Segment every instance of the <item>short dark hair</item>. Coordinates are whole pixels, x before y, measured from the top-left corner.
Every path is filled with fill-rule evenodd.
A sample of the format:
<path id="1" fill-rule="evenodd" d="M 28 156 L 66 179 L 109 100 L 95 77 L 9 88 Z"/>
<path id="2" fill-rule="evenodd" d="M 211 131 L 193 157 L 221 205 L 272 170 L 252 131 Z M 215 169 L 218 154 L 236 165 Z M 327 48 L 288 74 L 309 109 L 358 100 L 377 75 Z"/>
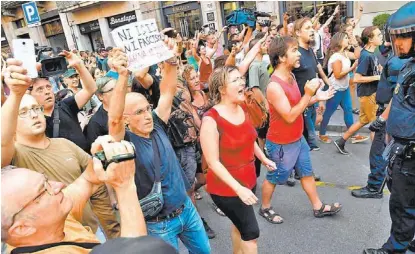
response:
<path id="1" fill-rule="evenodd" d="M 297 40 L 294 38 L 290 36 L 285 36 L 283 37 L 275 37 L 271 42 L 268 49 L 268 53 L 270 58 L 271 64 L 273 66 L 274 70 L 280 62 L 280 57 L 284 57 L 286 54 L 288 50 L 289 46 L 290 46 L 294 44 L 298 44 Z"/>
<path id="2" fill-rule="evenodd" d="M 214 69 L 215 69 L 225 66 L 225 64 L 228 58 L 228 55 L 224 55 L 217 57 L 214 61 Z"/>
<path id="3" fill-rule="evenodd" d="M 279 32 L 283 27 L 282 23 L 281 25 L 280 23 L 277 27 L 277 31 Z"/>
<path id="4" fill-rule="evenodd" d="M 365 45 L 370 41 L 368 40 L 374 37 L 374 33 L 373 32 L 377 29 L 379 28 L 376 26 L 370 26 L 368 27 L 367 27 L 363 30 L 361 35 L 361 39 L 364 45 Z"/>

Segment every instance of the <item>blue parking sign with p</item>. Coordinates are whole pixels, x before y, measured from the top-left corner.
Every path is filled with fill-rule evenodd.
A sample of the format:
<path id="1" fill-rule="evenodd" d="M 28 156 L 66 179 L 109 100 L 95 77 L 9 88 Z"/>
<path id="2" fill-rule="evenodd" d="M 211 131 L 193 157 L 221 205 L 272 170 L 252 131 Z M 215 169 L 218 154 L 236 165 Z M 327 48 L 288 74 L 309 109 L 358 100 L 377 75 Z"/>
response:
<path id="1" fill-rule="evenodd" d="M 30 2 L 22 5 L 22 7 L 26 21 L 29 26 L 32 25 L 38 25 L 40 22 L 40 18 L 38 10 L 35 2 Z"/>

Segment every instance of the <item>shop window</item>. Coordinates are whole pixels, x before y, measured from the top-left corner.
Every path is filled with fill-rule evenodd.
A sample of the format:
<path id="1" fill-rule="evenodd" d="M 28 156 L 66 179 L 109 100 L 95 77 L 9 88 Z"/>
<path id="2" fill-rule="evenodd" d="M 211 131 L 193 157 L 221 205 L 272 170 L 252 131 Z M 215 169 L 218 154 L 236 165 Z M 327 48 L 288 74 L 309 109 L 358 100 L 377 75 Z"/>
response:
<path id="1" fill-rule="evenodd" d="M 16 20 L 15 23 L 17 29 L 21 28 L 26 27 L 26 23 L 24 19 L 18 19 L 20 20 Z"/>
<path id="2" fill-rule="evenodd" d="M 44 30 L 45 36 L 48 37 L 63 33 L 64 33 L 63 28 L 61 24 L 60 20 L 56 20 L 49 23 L 42 25 Z"/>
<path id="3" fill-rule="evenodd" d="M 198 8 L 190 11 L 180 12 L 176 13 L 167 15 L 167 20 L 169 24 L 168 26 L 174 28 L 180 33 L 182 37 L 187 37 L 189 38 L 194 37 L 195 33 L 196 30 L 200 30 L 202 26 L 201 14 Z"/>

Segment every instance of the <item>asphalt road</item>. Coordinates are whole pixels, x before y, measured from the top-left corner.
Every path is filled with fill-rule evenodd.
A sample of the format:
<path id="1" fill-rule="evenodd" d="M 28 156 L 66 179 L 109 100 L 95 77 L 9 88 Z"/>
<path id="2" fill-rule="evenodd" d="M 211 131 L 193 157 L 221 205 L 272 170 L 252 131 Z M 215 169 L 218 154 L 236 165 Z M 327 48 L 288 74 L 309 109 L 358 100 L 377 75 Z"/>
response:
<path id="1" fill-rule="evenodd" d="M 387 190 L 383 199 L 357 199 L 351 196 L 350 189 L 357 186 L 365 186 L 369 170 L 368 154 L 370 147 L 369 141 L 365 143 L 357 144 L 346 144 L 347 149 L 352 153 L 347 156 L 339 154 L 333 144 L 321 144 L 321 151 L 312 152 L 312 161 L 315 172 L 322 176 L 322 182 L 318 184 L 318 192 L 322 201 L 327 203 L 338 202 L 342 203 L 344 209 L 334 217 L 328 217 L 320 219 L 314 218 L 310 204 L 298 181 L 295 187 L 278 186 L 272 200 L 273 207 L 284 219 L 284 223 L 279 225 L 270 224 L 257 214 L 257 218 L 260 229 L 260 237 L 258 241 L 258 253 L 316 253 L 320 254 L 343 253 L 347 254 L 362 253 L 363 248 L 380 247 L 389 237 L 390 221 L 388 207 L 389 195 Z M 210 206 L 211 198 L 202 190 L 203 199 L 197 202 L 200 213 L 217 233 L 217 238 L 210 240 L 212 253 L 232 253 L 232 248 L 230 234 L 230 227 L 231 223 L 228 218 L 217 215 Z M 257 184 L 260 186 L 264 178 L 264 167 Z M 181 244 L 179 253 L 187 253 L 186 248 Z M 261 201 L 261 189 L 257 188 L 257 195 Z M 257 212 L 260 206 L 256 204 L 254 208 Z"/>

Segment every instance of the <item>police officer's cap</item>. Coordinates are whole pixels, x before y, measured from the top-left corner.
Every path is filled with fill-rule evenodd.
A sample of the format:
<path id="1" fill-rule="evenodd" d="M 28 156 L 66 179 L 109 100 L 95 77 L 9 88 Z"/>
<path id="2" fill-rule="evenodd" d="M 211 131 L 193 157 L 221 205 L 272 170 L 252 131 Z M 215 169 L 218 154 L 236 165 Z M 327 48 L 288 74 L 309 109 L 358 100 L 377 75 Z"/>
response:
<path id="1" fill-rule="evenodd" d="M 403 6 L 393 14 L 390 21 L 390 25 L 389 30 L 391 35 L 395 35 L 407 33 L 415 32 L 415 2 L 409 2 Z"/>

